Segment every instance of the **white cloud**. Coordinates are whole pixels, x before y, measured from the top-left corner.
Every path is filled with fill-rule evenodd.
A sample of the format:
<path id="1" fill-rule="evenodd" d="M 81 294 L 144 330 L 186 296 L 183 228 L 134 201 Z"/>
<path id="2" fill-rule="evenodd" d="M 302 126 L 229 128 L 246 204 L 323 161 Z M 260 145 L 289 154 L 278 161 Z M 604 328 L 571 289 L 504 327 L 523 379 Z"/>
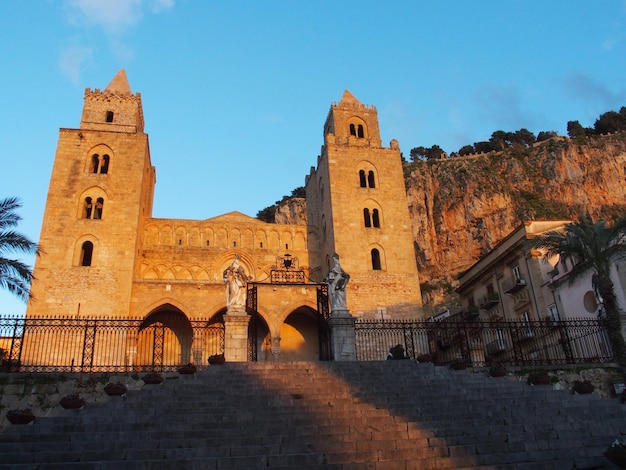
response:
<path id="1" fill-rule="evenodd" d="M 140 22 L 143 17 L 142 7 L 142 0 L 66 0 L 66 11 L 70 22 L 76 26 L 100 27 L 106 32 L 114 34 L 122 34 L 129 28 Z"/>
<path id="2" fill-rule="evenodd" d="M 69 77 L 72 83 L 78 85 L 80 82 L 80 77 L 82 69 L 92 60 L 93 52 L 91 48 L 77 45 L 73 45 L 65 48 L 61 54 L 59 65 L 64 74 Z"/>
<path id="3" fill-rule="evenodd" d="M 163 11 L 173 8 L 175 0 L 152 0 L 150 10 L 156 14 L 157 14 Z"/>
<path id="4" fill-rule="evenodd" d="M 130 29 L 141 23 L 144 18 L 144 10 L 157 14 L 173 8 L 175 0 L 65 0 L 63 7 L 68 23 L 82 30 L 99 30 L 107 39 L 109 47 L 120 62 L 127 62 L 133 59 L 134 50 L 123 41 L 124 34 Z M 80 46 L 74 45 L 61 51 L 60 66 L 73 83 L 80 83 L 80 73 L 86 63 L 92 60 L 94 47 L 87 45 Z"/>
<path id="5" fill-rule="evenodd" d="M 613 49 L 618 40 L 614 38 L 609 38 L 611 39 L 608 39 L 602 43 L 602 46 L 605 51 L 609 51 Z"/>
<path id="6" fill-rule="evenodd" d="M 262 121 L 270 123 L 283 122 L 284 120 L 282 116 L 278 114 L 270 112 L 266 113 L 262 116 Z"/>

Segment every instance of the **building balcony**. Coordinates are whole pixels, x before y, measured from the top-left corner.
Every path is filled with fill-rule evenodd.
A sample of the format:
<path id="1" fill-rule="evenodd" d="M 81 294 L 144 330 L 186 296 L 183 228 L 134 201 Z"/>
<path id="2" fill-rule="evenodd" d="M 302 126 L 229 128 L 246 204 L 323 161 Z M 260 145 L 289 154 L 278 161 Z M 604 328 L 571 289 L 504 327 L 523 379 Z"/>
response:
<path id="1" fill-rule="evenodd" d="M 527 284 L 525 279 L 523 278 L 519 278 L 511 280 L 504 284 L 504 290 L 507 294 L 511 294 L 516 292 L 526 287 Z"/>
<path id="2" fill-rule="evenodd" d="M 488 294 L 479 301 L 479 305 L 480 309 L 489 309 L 499 304 L 500 300 L 499 294 L 495 292 L 493 292 Z"/>
<path id="3" fill-rule="evenodd" d="M 521 310 L 527 308 L 530 303 L 530 299 L 527 292 L 521 292 L 516 295 L 514 295 L 514 303 L 513 308 L 516 310 Z"/>

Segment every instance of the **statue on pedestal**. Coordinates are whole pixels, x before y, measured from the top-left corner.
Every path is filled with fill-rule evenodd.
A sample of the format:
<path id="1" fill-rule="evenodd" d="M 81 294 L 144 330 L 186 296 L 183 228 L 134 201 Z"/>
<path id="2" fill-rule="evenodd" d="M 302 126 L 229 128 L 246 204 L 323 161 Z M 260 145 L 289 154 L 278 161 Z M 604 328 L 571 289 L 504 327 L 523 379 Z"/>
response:
<path id="1" fill-rule="evenodd" d="M 351 276 L 342 269 L 339 263 L 339 255 L 335 253 L 333 256 L 333 265 L 327 275 L 324 282 L 328 283 L 328 289 L 331 307 L 331 312 L 340 311 L 340 310 L 347 311 L 346 296 L 346 291 L 345 289 Z"/>
<path id="2" fill-rule="evenodd" d="M 249 279 L 244 270 L 239 263 L 239 255 L 235 255 L 233 262 L 223 273 L 223 278 L 226 288 L 226 301 L 227 307 L 244 307 L 246 300 L 246 286 Z"/>

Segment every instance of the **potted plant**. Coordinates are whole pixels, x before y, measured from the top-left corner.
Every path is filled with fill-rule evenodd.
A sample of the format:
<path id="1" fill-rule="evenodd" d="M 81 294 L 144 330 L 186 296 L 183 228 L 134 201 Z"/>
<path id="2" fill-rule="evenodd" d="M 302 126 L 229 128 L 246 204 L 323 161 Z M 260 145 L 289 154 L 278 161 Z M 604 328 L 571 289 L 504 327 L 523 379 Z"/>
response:
<path id="1" fill-rule="evenodd" d="M 111 382 L 107 384 L 104 388 L 105 394 L 112 396 L 121 396 L 127 394 L 127 389 L 126 385 L 119 381 L 117 382 Z"/>
<path id="2" fill-rule="evenodd" d="M 142 377 L 142 381 L 143 380 L 145 384 L 160 384 L 164 381 L 162 375 L 156 372 L 150 372 Z"/>
<path id="3" fill-rule="evenodd" d="M 573 382 L 572 389 L 574 393 L 579 394 L 588 394 L 592 393 L 595 389 L 594 385 L 588 380 L 577 380 Z"/>
<path id="4" fill-rule="evenodd" d="M 387 356 L 387 360 L 401 360 L 408 359 L 409 357 L 405 355 L 405 350 L 403 346 L 401 344 L 397 344 L 396 346 L 391 347 L 389 351 Z"/>
<path id="5" fill-rule="evenodd" d="M 214 365 L 220 365 L 225 363 L 225 358 L 223 352 L 222 354 L 218 354 L 209 356 L 208 361 L 209 364 Z"/>
<path id="6" fill-rule="evenodd" d="M 465 359 L 458 359 L 450 364 L 450 367 L 454 370 L 462 370 L 467 369 L 471 365 L 469 360 Z"/>
<path id="7" fill-rule="evenodd" d="M 197 369 L 195 365 L 190 362 L 190 363 L 180 367 L 178 370 L 179 374 L 187 375 L 196 373 Z"/>
<path id="8" fill-rule="evenodd" d="M 417 362 L 422 363 L 426 363 L 434 361 L 432 360 L 434 359 L 432 354 L 426 353 L 425 354 L 421 354 L 416 357 Z"/>
<path id="9" fill-rule="evenodd" d="M 74 393 L 75 394 L 70 394 L 63 397 L 59 402 L 61 406 L 65 409 L 78 409 L 82 408 L 85 404 L 85 400 L 81 398 L 78 394 Z"/>
<path id="10" fill-rule="evenodd" d="M 29 424 L 36 418 L 29 407 L 24 409 L 16 409 L 8 411 L 6 416 L 9 421 L 13 424 Z"/>
<path id="11" fill-rule="evenodd" d="M 527 383 L 531 385 L 545 385 L 551 383 L 551 378 L 547 372 L 542 370 L 543 371 L 536 371 L 530 372 L 527 379 Z"/>
<path id="12" fill-rule="evenodd" d="M 614 464 L 621 468 L 626 468 L 626 441 L 618 439 L 616 439 L 607 449 L 604 453 L 604 456 Z"/>
<path id="13" fill-rule="evenodd" d="M 506 375 L 507 371 L 505 367 L 501 364 L 495 364 L 490 367 L 489 372 L 489 376 L 494 377 L 501 377 Z"/>

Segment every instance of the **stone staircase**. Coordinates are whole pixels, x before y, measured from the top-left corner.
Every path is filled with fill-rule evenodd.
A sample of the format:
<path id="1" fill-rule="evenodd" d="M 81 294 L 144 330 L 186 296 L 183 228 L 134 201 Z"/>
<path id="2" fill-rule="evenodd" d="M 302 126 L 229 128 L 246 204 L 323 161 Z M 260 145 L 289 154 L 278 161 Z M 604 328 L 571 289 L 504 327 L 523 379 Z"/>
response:
<path id="1" fill-rule="evenodd" d="M 0 434 L 0 469 L 99 469 L 114 470 L 157 469 L 382 469 L 587 469 L 614 468 L 601 454 L 620 433 L 626 434 L 625 409 L 618 401 L 554 390 L 547 386 L 530 386 L 511 377 L 496 378 L 407 361 L 320 363 L 230 363 L 134 391 L 101 404 L 88 404 L 83 410 L 60 410 L 58 417 L 37 418 L 31 425 L 12 425 Z"/>

